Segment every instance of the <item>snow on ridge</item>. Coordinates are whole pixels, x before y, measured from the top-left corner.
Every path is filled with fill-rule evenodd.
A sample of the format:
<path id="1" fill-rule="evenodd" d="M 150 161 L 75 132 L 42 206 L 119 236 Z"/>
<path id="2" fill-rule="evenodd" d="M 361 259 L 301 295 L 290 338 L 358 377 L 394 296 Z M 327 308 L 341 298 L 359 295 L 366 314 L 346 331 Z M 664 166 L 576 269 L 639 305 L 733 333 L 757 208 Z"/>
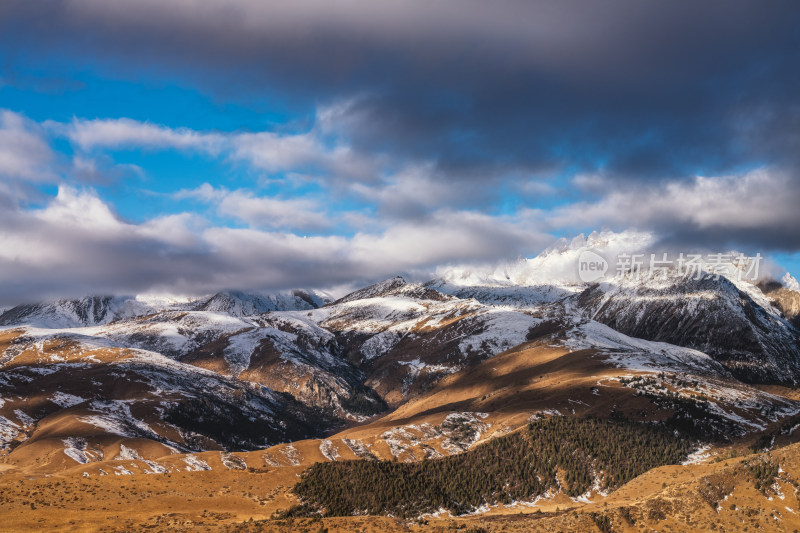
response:
<path id="1" fill-rule="evenodd" d="M 96 414 L 79 417 L 78 420 L 93 426 L 106 432 L 124 437 L 138 437 L 145 436 L 154 440 L 161 440 L 160 436 L 145 422 L 134 417 L 128 401 L 118 400 L 95 400 L 89 405 Z"/>
<path id="2" fill-rule="evenodd" d="M 20 434 L 20 426 L 14 422 L 0 415 L 0 448 L 5 448 L 10 443 Z"/>
<path id="3" fill-rule="evenodd" d="M 237 316 L 255 315 L 268 311 L 300 310 L 318 308 L 334 300 L 328 293 L 314 289 L 296 289 L 288 291 L 271 293 L 232 291 L 197 297 L 166 294 L 141 294 L 133 296 L 101 296 L 91 295 L 80 298 L 54 300 L 32 304 L 24 304 L 0 311 L 0 325 L 25 325 L 49 329 L 70 328 L 105 325 L 118 320 L 125 320 L 163 312 L 200 310 L 221 311 Z"/>
<path id="4" fill-rule="evenodd" d="M 66 455 L 75 461 L 80 464 L 86 464 L 95 461 L 102 460 L 103 456 L 102 452 L 98 450 L 93 450 L 89 449 L 87 440 L 83 438 L 71 437 L 67 437 L 61 441 L 65 447 L 63 451 L 65 455 Z"/>
<path id="5" fill-rule="evenodd" d="M 30 416 L 20 409 L 14 410 L 14 414 L 22 425 L 26 427 L 32 426 L 36 424 L 36 420 Z"/>
<path id="6" fill-rule="evenodd" d="M 126 319 L 151 313 L 153 309 L 145 303 L 128 296 L 87 296 L 79 299 L 65 299 L 35 304 L 24 304 L 8 310 L 0 318 L 0 323 L 7 325 L 27 325 L 50 329 L 102 325 L 118 319 Z"/>
<path id="7" fill-rule="evenodd" d="M 569 332 L 566 340 L 562 341 L 562 345 L 573 350 L 592 349 L 600 349 L 609 355 L 608 360 L 617 365 L 631 370 L 652 371 L 664 370 L 671 371 L 690 371 L 730 378 L 730 373 L 719 363 L 703 352 L 666 343 L 630 337 L 594 320 L 590 320 L 575 325 Z"/>
<path id="8" fill-rule="evenodd" d="M 121 444 L 120 447 L 120 451 L 115 460 L 141 460 L 140 454 L 134 449 Z"/>
<path id="9" fill-rule="evenodd" d="M 507 309 L 489 308 L 481 317 L 486 327 L 483 331 L 463 338 L 458 346 L 463 354 L 486 345 L 491 346 L 491 351 L 495 354 L 519 345 L 525 342 L 532 327 L 541 322 L 541 319 L 535 318 L 527 314 Z"/>
<path id="10" fill-rule="evenodd" d="M 193 309 L 198 310 L 223 312 L 236 316 L 249 316 L 258 315 L 270 311 L 295 311 L 315 309 L 333 300 L 328 294 L 320 291 L 301 289 L 270 294 L 257 292 L 229 291 L 220 292 L 209 297 L 201 298 L 196 301 Z"/>

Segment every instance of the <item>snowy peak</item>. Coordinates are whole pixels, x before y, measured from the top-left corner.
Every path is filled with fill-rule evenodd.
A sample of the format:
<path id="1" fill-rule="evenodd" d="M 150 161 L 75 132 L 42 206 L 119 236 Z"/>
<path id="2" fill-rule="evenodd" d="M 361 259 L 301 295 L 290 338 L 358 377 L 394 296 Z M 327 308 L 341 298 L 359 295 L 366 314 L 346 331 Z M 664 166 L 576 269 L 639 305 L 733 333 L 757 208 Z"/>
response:
<path id="1" fill-rule="evenodd" d="M 94 296 L 89 296 L 79 299 L 67 299 L 46 303 L 20 305 L 6 311 L 0 317 L 0 325 L 12 325 L 25 324 L 51 328 L 66 328 L 107 324 L 113 321 L 147 314 L 154 311 L 149 305 L 130 297 Z"/>
<path id="2" fill-rule="evenodd" d="M 360 300 L 390 295 L 392 292 L 408 285 L 404 278 L 400 276 L 396 276 L 348 294 L 336 301 L 335 303 L 343 303 Z"/>
<path id="3" fill-rule="evenodd" d="M 115 321 L 133 318 L 166 311 L 207 311 L 224 313 L 237 317 L 257 315 L 269 311 L 296 311 L 316 309 L 334 301 L 331 296 L 321 291 L 297 289 L 288 292 L 272 294 L 247 293 L 239 291 L 228 291 L 198 298 L 159 296 L 155 295 L 125 296 L 89 296 L 78 299 L 65 299 L 49 302 L 19 305 L 0 314 L 0 326 L 25 325 L 48 328 L 69 328 L 104 325 Z"/>
<path id="4" fill-rule="evenodd" d="M 246 293 L 239 291 L 228 291 L 218 293 L 206 299 L 201 300 L 194 306 L 194 310 L 201 311 L 221 312 L 239 317 L 256 315 L 271 311 L 298 311 L 316 309 L 329 302 L 331 298 L 323 293 L 299 289 L 286 293 L 268 294 L 270 295 Z"/>
<path id="5" fill-rule="evenodd" d="M 304 301 L 313 308 L 319 308 L 333 302 L 334 298 L 330 295 L 322 291 L 301 289 L 296 289 L 291 291 L 292 296 Z"/>
<path id="6" fill-rule="evenodd" d="M 658 281 L 623 277 L 590 286 L 576 298 L 577 305 L 587 316 L 629 336 L 691 348 L 704 352 L 720 362 L 738 378 L 748 382 L 789 383 L 800 383 L 800 345 L 797 331 L 756 287 L 748 286 L 746 290 L 723 276 L 705 274 L 699 277 L 674 275 Z"/>
<path id="7" fill-rule="evenodd" d="M 503 263 L 496 266 L 484 268 L 453 266 L 437 270 L 437 279 L 453 291 L 466 287 L 561 287 L 569 293 L 575 285 L 584 285 L 579 276 L 579 260 L 583 252 L 592 251 L 599 254 L 609 261 L 621 253 L 640 253 L 656 242 L 654 236 L 648 233 L 628 232 L 616 233 L 606 232 L 594 232 L 587 237 L 582 234 L 571 240 L 561 239 L 536 257 Z"/>

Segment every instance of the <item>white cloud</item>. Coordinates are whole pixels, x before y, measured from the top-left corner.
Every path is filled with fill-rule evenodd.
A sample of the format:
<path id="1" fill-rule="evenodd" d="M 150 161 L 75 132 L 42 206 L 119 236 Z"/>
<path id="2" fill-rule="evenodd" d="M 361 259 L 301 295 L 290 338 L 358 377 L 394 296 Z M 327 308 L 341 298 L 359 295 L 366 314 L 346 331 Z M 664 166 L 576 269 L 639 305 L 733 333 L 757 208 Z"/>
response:
<path id="1" fill-rule="evenodd" d="M 373 280 L 405 272 L 432 272 L 436 265 L 446 262 L 495 261 L 522 253 L 532 253 L 549 241 L 550 237 L 513 220 L 474 213 L 441 211 L 423 220 L 401 223 L 385 231 L 362 232 L 352 236 L 302 236 L 294 233 L 213 226 L 196 215 L 182 214 L 152 219 L 136 224 L 121 220 L 94 191 L 63 187 L 42 210 L 19 209 L 0 211 L 0 286 L 4 286 L 3 305 L 56 296 L 92 293 L 135 293 L 139 292 L 206 293 L 224 288 L 278 289 L 302 286 L 322 287 Z"/>
<path id="2" fill-rule="evenodd" d="M 139 147 L 151 149 L 170 149 L 202 151 L 214 155 L 220 152 L 226 139 L 222 134 L 195 131 L 185 128 L 174 129 L 126 118 L 117 119 L 75 120 L 68 124 L 50 122 L 46 123 L 51 129 L 64 135 L 74 144 L 85 150 L 97 148 L 120 148 Z"/>
<path id="3" fill-rule="evenodd" d="M 51 182 L 57 178 L 51 167 L 55 158 L 38 125 L 18 114 L 7 110 L 0 109 L 0 178 L 11 180 L 28 180 L 38 182 Z"/>
<path id="4" fill-rule="evenodd" d="M 438 206 L 451 205 L 451 200 L 457 198 L 463 194 L 464 190 L 443 179 L 436 179 L 435 174 L 436 170 L 432 164 L 425 165 L 410 165 L 391 176 L 387 176 L 379 188 L 372 184 L 356 183 L 351 186 L 351 190 L 366 200 L 376 205 L 382 214 L 402 217 L 419 216 L 434 209 Z"/>
<path id="5" fill-rule="evenodd" d="M 581 202 L 556 210 L 551 219 L 554 225 L 562 227 L 610 224 L 620 227 L 630 226 L 664 228 L 684 225 L 701 230 L 725 226 L 731 230 L 756 230 L 762 228 L 766 231 L 771 227 L 795 227 L 800 220 L 800 192 L 789 175 L 765 167 L 736 176 L 712 177 L 699 177 L 686 181 L 677 181 L 655 186 L 622 188 L 617 184 L 606 184 L 607 194 L 597 202 Z M 593 177 L 590 182 L 595 191 L 599 188 L 598 177 Z"/>
<path id="6" fill-rule="evenodd" d="M 329 227 L 331 223 L 319 202 L 309 198 L 293 198 L 257 197 L 250 191 L 240 189 L 231 191 L 224 188 L 215 188 L 207 182 L 195 189 L 178 191 L 174 196 L 179 199 L 194 198 L 215 205 L 218 213 L 223 216 L 232 218 L 246 223 L 252 227 L 261 228 L 281 228 L 318 230 Z"/>
<path id="7" fill-rule="evenodd" d="M 173 150 L 199 152 L 214 157 L 222 156 L 231 161 L 245 163 L 254 169 L 270 173 L 291 172 L 323 174 L 332 178 L 343 178 L 363 180 L 373 179 L 378 172 L 377 159 L 357 152 L 345 144 L 332 142 L 322 138 L 322 133 L 318 128 L 304 133 L 246 132 L 222 132 L 198 131 L 185 128 L 173 128 L 125 118 L 88 120 L 76 119 L 68 124 L 49 121 L 45 124 L 52 131 L 69 139 L 71 143 L 82 150 L 137 148 L 156 150 Z"/>

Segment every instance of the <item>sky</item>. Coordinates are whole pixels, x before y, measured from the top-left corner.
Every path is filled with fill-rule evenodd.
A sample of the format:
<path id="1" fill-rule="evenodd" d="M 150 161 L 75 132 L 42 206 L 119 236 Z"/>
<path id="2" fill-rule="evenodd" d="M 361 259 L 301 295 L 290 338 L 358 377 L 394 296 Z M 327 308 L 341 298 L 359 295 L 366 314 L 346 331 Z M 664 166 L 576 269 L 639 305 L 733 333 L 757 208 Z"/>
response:
<path id="1" fill-rule="evenodd" d="M 790 1 L 744 1 L 436 0 L 295 0 L 291 2 L 180 0 L 4 0 L 0 5 L 0 306 L 67 295 L 156 292 L 203 294 L 225 289 L 274 290 L 354 286 L 399 274 L 422 278 L 449 264 L 483 265 L 535 255 L 559 238 L 602 229 L 648 231 L 672 249 L 759 252 L 795 274 L 800 271 L 800 4 Z"/>

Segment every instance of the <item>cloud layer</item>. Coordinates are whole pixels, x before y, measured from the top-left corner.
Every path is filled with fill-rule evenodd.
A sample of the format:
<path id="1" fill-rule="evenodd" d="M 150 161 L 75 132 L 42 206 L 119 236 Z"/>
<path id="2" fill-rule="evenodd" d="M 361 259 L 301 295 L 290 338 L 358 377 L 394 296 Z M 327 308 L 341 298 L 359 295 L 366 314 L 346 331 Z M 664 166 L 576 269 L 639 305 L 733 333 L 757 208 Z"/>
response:
<path id="1" fill-rule="evenodd" d="M 800 43 L 800 5 L 790 0 L 673 2 L 549 0 L 438 0 L 261 2 L 256 0 L 200 1 L 6 0 L 0 4 L 0 48 L 4 57 L 0 90 L 25 68 L 99 72 L 98 76 L 133 84 L 176 83 L 214 100 L 215 105 L 274 111 L 282 118 L 253 127 L 218 128 L 198 118 L 191 127 L 142 113 L 134 120 L 120 101 L 118 113 L 75 113 L 57 118 L 20 109 L 0 111 L 0 295 L 8 301 L 71 292 L 134 292 L 167 288 L 196 293 L 226 288 L 282 288 L 368 281 L 405 271 L 428 272 L 436 265 L 532 255 L 557 236 L 603 227 L 647 229 L 673 245 L 795 253 L 800 251 Z M 189 178 L 157 192 L 143 190 L 153 181 L 147 163 L 160 156 L 204 162 L 222 176 Z M 163 203 L 164 211 L 127 221 L 111 199 L 115 186 Z M 61 85 L 81 91 L 77 80 Z"/>
<path id="2" fill-rule="evenodd" d="M 552 0 L 487 2 L 471 0 L 361 2 L 305 0 L 281 3 L 239 0 L 220 3 L 198 0 L 109 3 L 95 0 L 10 1 L 0 7 L 3 40 L 30 55 L 46 57 L 53 52 L 101 61 L 116 75 L 135 76 L 154 71 L 189 79 L 223 96 L 268 94 L 291 105 L 347 100 L 347 113 L 331 124 L 346 133 L 359 148 L 379 149 L 435 162 L 451 172 L 485 174 L 524 169 L 530 172 L 570 166 L 586 171 L 603 171 L 633 180 L 727 173 L 755 159 L 797 164 L 800 75 L 798 64 L 800 9 L 793 1 L 758 2 L 735 0 L 720 6 L 717 1 L 669 2 Z"/>
<path id="3" fill-rule="evenodd" d="M 480 214 L 461 212 L 442 212 L 423 220 L 399 224 L 383 232 L 357 233 L 351 237 L 333 236 L 304 237 L 290 233 L 215 226 L 199 217 L 188 214 L 160 217 L 136 224 L 123 221 L 92 191 L 61 187 L 56 197 L 42 209 L 0 211 L 0 286 L 4 287 L 1 304 L 17 303 L 35 296 L 40 298 L 91 293 L 134 293 L 160 290 L 180 294 L 202 294 L 226 288 L 281 289 L 296 287 L 326 287 L 362 282 L 401 273 L 431 272 L 435 266 L 449 262 L 492 261 L 513 252 L 542 248 L 551 238 L 511 219 L 496 219 Z"/>

